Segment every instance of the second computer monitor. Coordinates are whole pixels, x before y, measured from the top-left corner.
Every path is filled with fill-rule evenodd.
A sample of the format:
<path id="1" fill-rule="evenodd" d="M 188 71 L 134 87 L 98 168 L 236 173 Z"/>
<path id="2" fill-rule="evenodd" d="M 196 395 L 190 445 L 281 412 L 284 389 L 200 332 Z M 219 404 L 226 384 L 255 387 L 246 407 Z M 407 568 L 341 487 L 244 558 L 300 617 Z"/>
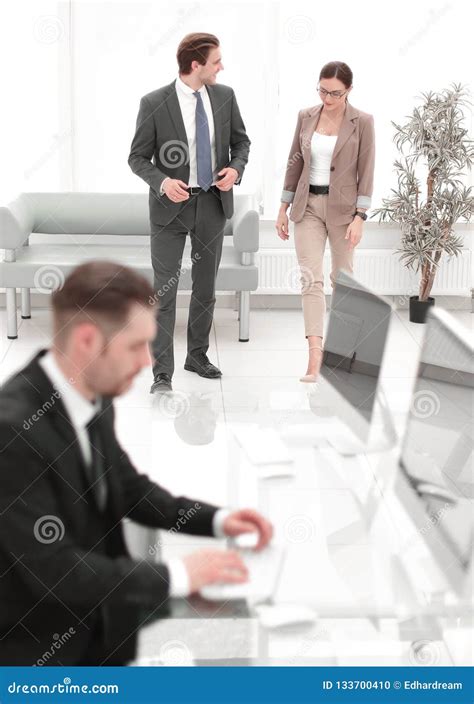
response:
<path id="1" fill-rule="evenodd" d="M 444 311 L 431 311 L 428 319 L 418 372 L 402 449 L 396 491 L 419 534 L 430 550 L 452 588 L 459 593 L 465 592 L 467 577 L 472 569 L 474 522 L 474 423 L 474 364 L 473 347 L 466 331 Z"/>
<path id="2" fill-rule="evenodd" d="M 391 316 L 391 305 L 385 300 L 365 287 L 344 271 L 340 271 L 337 276 L 332 298 L 328 326 L 324 346 L 323 360 L 320 372 L 321 391 L 334 410 L 335 414 L 361 443 L 367 443 L 373 427 L 374 415 L 377 404 L 383 403 L 380 391 L 381 370 L 386 348 Z"/>

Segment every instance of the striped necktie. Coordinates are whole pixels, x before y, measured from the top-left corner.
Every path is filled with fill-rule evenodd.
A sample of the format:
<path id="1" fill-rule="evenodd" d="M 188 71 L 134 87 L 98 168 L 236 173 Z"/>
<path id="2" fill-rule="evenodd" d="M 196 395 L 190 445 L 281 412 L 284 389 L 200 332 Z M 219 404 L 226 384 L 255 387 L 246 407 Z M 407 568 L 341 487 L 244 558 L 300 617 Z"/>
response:
<path id="1" fill-rule="evenodd" d="M 207 116 L 204 107 L 203 101 L 200 93 L 197 91 L 193 93 L 196 97 L 196 111 L 195 115 L 196 127 L 196 146 L 197 168 L 197 178 L 198 184 L 204 191 L 208 191 L 212 184 L 213 179 L 212 170 L 211 149 L 209 127 Z"/>

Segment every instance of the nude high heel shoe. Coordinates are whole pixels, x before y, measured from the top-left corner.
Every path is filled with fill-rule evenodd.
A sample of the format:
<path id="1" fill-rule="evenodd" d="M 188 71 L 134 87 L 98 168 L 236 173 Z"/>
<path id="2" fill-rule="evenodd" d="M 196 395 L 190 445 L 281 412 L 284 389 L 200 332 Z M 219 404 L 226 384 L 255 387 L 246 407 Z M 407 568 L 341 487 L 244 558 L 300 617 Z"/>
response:
<path id="1" fill-rule="evenodd" d="M 303 376 L 299 379 L 299 381 L 305 383 L 316 383 L 317 379 L 317 374 L 307 374 Z M 314 346 L 309 348 L 309 350 L 318 349 L 322 353 L 324 349 L 320 346 Z"/>

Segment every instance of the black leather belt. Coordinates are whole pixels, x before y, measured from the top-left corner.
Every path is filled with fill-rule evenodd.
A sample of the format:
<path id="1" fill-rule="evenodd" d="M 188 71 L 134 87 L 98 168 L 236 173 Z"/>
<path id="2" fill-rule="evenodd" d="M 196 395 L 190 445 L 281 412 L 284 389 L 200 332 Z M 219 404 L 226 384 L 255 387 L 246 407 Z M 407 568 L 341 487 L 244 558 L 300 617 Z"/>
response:
<path id="1" fill-rule="evenodd" d="M 320 194 L 324 195 L 329 193 L 329 185 L 310 185 L 309 188 L 309 192 L 316 195 Z"/>
<path id="2" fill-rule="evenodd" d="M 188 193 L 191 195 L 196 195 L 200 193 L 200 192 L 204 190 L 200 187 L 191 187 L 188 189 Z M 216 191 L 220 190 L 216 188 L 216 186 L 212 185 L 209 190 L 212 191 Z"/>

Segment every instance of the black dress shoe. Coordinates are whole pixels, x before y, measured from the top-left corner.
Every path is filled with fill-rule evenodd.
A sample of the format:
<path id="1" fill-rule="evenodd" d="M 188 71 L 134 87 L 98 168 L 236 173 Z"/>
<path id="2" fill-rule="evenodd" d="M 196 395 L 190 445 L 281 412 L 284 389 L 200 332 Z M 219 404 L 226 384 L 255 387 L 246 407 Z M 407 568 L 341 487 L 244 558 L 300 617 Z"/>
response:
<path id="1" fill-rule="evenodd" d="M 150 389 L 150 394 L 163 392 L 172 391 L 171 376 L 166 373 L 159 373 L 156 377 Z"/>
<path id="2" fill-rule="evenodd" d="M 194 357 L 187 357 L 186 361 L 183 369 L 197 373 L 201 377 L 212 379 L 216 379 L 222 377 L 222 372 L 214 365 L 210 362 L 206 354 L 203 353 Z"/>

